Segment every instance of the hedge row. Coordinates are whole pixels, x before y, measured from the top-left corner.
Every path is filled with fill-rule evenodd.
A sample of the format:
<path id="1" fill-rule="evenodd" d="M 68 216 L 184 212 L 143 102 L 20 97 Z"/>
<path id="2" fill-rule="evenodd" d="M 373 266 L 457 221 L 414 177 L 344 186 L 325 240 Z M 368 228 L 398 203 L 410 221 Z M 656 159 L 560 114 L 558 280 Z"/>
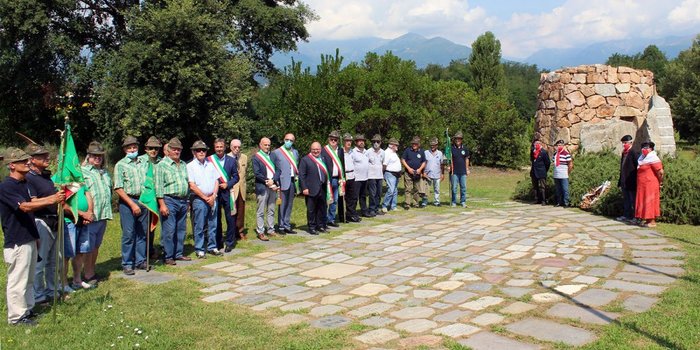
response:
<path id="1" fill-rule="evenodd" d="M 665 174 L 664 186 L 661 195 L 661 208 L 662 216 L 659 221 L 680 224 L 700 225 L 700 157 L 695 156 L 690 159 L 682 159 L 666 157 L 662 158 Z M 622 214 L 622 193 L 616 186 L 619 175 L 619 154 L 608 151 L 598 153 L 586 153 L 578 154 L 574 159 L 574 169 L 570 176 L 570 198 L 572 206 L 579 206 L 583 195 L 607 180 L 611 182 L 611 189 L 590 209 L 596 214 L 614 217 Z M 513 198 L 519 200 L 533 201 L 534 196 L 529 175 L 518 183 Z M 547 181 L 547 194 L 549 202 L 554 203 L 554 184 L 550 170 Z"/>

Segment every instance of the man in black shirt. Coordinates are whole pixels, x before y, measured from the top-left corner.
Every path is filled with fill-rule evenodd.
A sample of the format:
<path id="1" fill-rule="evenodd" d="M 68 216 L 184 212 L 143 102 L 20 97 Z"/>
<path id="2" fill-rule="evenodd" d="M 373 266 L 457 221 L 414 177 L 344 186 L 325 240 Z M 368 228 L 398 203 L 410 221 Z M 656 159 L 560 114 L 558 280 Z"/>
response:
<path id="1" fill-rule="evenodd" d="M 4 235 L 4 260 L 8 266 L 7 279 L 7 291 L 8 323 L 15 325 L 19 324 L 34 325 L 32 309 L 34 304 L 33 282 L 37 257 L 37 247 L 40 243 L 33 213 L 39 209 L 54 205 L 64 200 L 63 192 L 57 193 L 47 197 L 32 199 L 31 187 L 27 184 L 25 177 L 29 170 L 29 161 L 31 157 L 24 151 L 14 148 L 8 148 L 3 161 L 11 173 L 0 185 L 0 218 Z"/>
<path id="2" fill-rule="evenodd" d="M 411 142 L 411 146 L 405 149 L 401 161 L 406 171 L 404 175 L 405 195 L 405 208 L 408 209 L 412 206 L 410 205 L 423 207 L 427 206 L 427 199 L 425 193 L 425 184 L 422 178 L 422 173 L 426 165 L 426 160 L 424 155 L 424 151 L 420 146 L 420 138 L 416 135 Z"/>
<path id="3" fill-rule="evenodd" d="M 49 206 L 40 209 L 34 212 L 36 226 L 40 237 L 41 245 L 37 251 L 41 261 L 36 264 L 36 270 L 34 278 L 34 293 L 35 303 L 40 303 L 48 301 L 53 295 L 55 288 L 54 284 L 55 266 L 56 262 L 55 255 L 57 230 L 58 226 L 57 209 L 55 206 Z M 41 146 L 36 144 L 32 144 L 27 147 L 26 152 L 32 157 L 31 161 L 30 170 L 26 175 L 26 181 L 32 189 L 32 195 L 40 198 L 49 196 L 55 194 L 57 191 L 54 183 L 51 179 L 51 173 L 48 169 L 50 157 L 48 150 Z"/>
<path id="4" fill-rule="evenodd" d="M 470 173 L 469 167 L 470 153 L 468 149 L 463 144 L 463 133 L 459 131 L 452 137 L 453 143 L 451 149 L 452 157 L 452 162 L 450 168 L 451 198 L 451 207 L 455 207 L 457 204 L 457 187 L 459 186 L 460 193 L 459 198 L 461 207 L 466 207 L 466 199 L 467 177 Z"/>

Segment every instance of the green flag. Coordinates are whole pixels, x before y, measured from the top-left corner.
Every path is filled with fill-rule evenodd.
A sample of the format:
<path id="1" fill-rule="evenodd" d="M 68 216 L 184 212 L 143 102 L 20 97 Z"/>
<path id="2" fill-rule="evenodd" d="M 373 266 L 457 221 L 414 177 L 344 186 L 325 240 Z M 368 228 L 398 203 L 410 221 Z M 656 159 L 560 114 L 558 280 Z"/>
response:
<path id="1" fill-rule="evenodd" d="M 150 225 L 149 230 L 154 231 L 157 226 L 159 219 L 159 215 L 158 206 L 155 189 L 154 174 L 153 163 L 149 162 L 143 189 L 139 198 L 139 201 L 149 210 L 150 218 Z"/>
<path id="2" fill-rule="evenodd" d="M 448 129 L 446 129 L 445 134 L 445 151 L 444 153 L 446 161 L 451 163 L 452 159 L 451 144 L 451 138 L 450 138 Z"/>
<path id="3" fill-rule="evenodd" d="M 70 125 L 66 122 L 63 138 L 58 156 L 58 171 L 53 177 L 54 182 L 61 187 L 65 194 L 66 202 L 71 207 L 72 221 L 77 223 L 79 202 L 79 195 L 75 195 L 81 188 L 84 182 L 82 171 L 75 146 L 72 135 Z"/>

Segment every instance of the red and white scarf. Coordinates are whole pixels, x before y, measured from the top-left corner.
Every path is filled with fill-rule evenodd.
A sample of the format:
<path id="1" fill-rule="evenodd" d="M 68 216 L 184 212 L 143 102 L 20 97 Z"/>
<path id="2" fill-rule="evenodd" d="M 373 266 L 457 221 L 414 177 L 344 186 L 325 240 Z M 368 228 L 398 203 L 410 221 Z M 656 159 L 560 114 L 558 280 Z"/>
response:
<path id="1" fill-rule="evenodd" d="M 644 165 L 648 165 L 661 162 L 660 158 L 658 156 L 655 151 L 650 151 L 652 152 L 648 153 L 645 157 L 642 153 L 638 159 L 638 168 Z"/>

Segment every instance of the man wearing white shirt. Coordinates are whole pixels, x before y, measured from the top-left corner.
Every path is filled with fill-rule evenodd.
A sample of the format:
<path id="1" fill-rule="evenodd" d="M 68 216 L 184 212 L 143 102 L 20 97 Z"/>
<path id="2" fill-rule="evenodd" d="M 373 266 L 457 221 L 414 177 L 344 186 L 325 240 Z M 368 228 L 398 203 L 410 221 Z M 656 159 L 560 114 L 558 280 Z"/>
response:
<path id="1" fill-rule="evenodd" d="M 369 152 L 365 148 L 365 138 L 363 134 L 356 134 L 355 141 L 356 146 L 351 154 L 355 170 L 355 174 L 354 191 L 358 198 L 360 209 L 360 214 L 364 217 L 375 217 L 369 210 L 367 206 L 367 183 L 369 171 L 369 160 L 368 156 Z"/>
<path id="2" fill-rule="evenodd" d="M 355 168 L 352 154 L 354 151 L 352 147 L 353 137 L 348 133 L 343 135 L 344 147 L 343 146 L 344 161 L 344 167 L 346 178 L 346 191 L 345 195 L 346 209 L 346 220 L 349 222 L 360 222 L 361 220 L 356 210 L 358 194 L 355 190 Z"/>
<path id="3" fill-rule="evenodd" d="M 190 189 L 194 195 L 192 202 L 192 211 L 195 245 L 195 251 L 198 258 L 205 258 L 204 236 L 205 226 L 207 231 L 207 251 L 213 255 L 223 255 L 217 248 L 216 236 L 217 220 L 216 221 L 218 174 L 214 165 L 206 159 L 207 145 L 200 140 L 195 142 L 191 148 L 194 159 L 187 166 L 188 179 Z"/>
<path id="4" fill-rule="evenodd" d="M 399 157 L 397 153 L 399 142 L 394 138 L 389 139 L 389 145 L 384 153 L 383 168 L 384 166 L 384 178 L 387 184 L 387 191 L 385 195 L 382 207 L 382 212 L 386 212 L 389 210 L 396 210 L 398 194 L 397 188 L 398 180 L 401 175 L 401 169 L 402 165 Z"/>
<path id="5" fill-rule="evenodd" d="M 368 181 L 369 203 L 369 210 L 372 215 L 382 215 L 385 213 L 380 210 L 381 193 L 382 191 L 383 170 L 384 150 L 380 149 L 382 140 L 380 134 L 375 134 L 372 138 L 372 148 L 367 151 L 369 162 Z"/>
<path id="6" fill-rule="evenodd" d="M 438 148 L 438 139 L 434 136 L 430 141 L 430 150 L 425 150 L 424 155 L 425 153 L 426 164 L 425 171 L 423 174 L 426 179 L 432 186 L 434 197 L 433 205 L 440 206 L 440 182 L 444 179 L 443 166 L 444 157 L 442 152 Z"/>

